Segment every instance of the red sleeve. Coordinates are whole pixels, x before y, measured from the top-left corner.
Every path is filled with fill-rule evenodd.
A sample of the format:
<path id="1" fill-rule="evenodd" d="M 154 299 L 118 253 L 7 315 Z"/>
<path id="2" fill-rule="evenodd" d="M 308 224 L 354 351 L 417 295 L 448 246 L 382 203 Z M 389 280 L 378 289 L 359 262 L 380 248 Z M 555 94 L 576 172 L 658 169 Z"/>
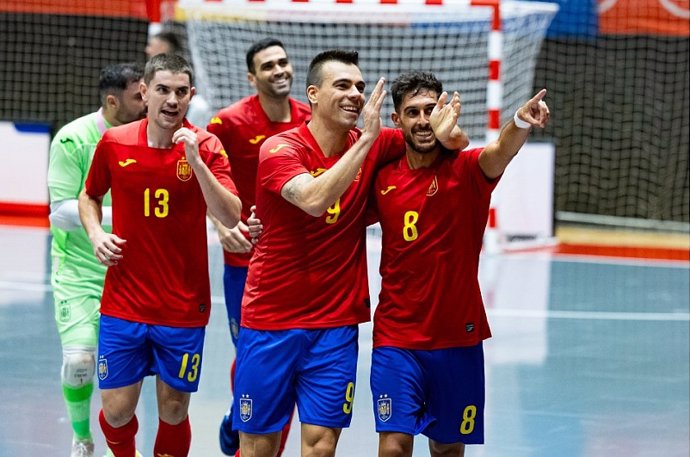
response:
<path id="1" fill-rule="evenodd" d="M 268 138 L 262 145 L 260 149 L 259 169 L 257 179 L 257 183 L 271 192 L 280 195 L 283 186 L 291 179 L 300 174 L 310 172 L 300 160 L 300 156 L 297 150 L 298 146 L 291 142 L 287 142 L 282 136 Z"/>
<path id="2" fill-rule="evenodd" d="M 207 150 L 207 155 L 205 162 L 212 173 L 221 184 L 235 195 L 239 194 L 232 179 L 231 168 L 225 151 L 219 139 L 213 135 L 208 135 L 210 136 L 202 141 L 203 148 Z"/>
<path id="3" fill-rule="evenodd" d="M 478 159 L 484 148 L 476 148 L 474 149 L 466 150 L 459 152 L 459 153 L 464 160 L 460 161 L 468 168 L 474 187 L 478 190 L 480 194 L 491 193 L 495 188 L 500 180 L 500 176 L 493 179 L 487 177 L 481 169 Z"/>
<path id="4" fill-rule="evenodd" d="M 111 186 L 111 176 L 110 169 L 108 165 L 108 146 L 113 144 L 108 139 L 107 131 L 97 146 L 94 155 L 85 184 L 85 191 L 90 197 L 99 198 L 107 193 Z"/>
<path id="5" fill-rule="evenodd" d="M 405 152 L 405 141 L 401 129 L 397 129 L 383 127 L 380 132 L 378 139 L 380 146 L 379 148 L 380 152 L 376 163 L 378 168 L 379 167 L 396 159 L 401 157 Z"/>

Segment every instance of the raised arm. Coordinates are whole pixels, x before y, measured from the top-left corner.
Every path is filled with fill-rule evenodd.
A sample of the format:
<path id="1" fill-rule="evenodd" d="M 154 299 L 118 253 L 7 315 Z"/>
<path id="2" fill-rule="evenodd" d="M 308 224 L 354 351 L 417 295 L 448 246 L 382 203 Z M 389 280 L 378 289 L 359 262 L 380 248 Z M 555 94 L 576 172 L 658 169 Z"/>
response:
<path id="1" fill-rule="evenodd" d="M 183 127 L 175 132 L 172 139 L 173 143 L 184 142 L 186 158 L 193 170 L 198 181 L 208 208 L 208 211 L 216 217 L 218 221 L 227 227 L 235 227 L 240 220 L 241 204 L 240 199 L 219 183 L 216 178 L 200 157 L 198 141 L 197 135 L 190 129 Z"/>
<path id="2" fill-rule="evenodd" d="M 380 111 L 387 92 L 383 89 L 384 81 L 382 77 L 376 85 L 363 109 L 364 124 L 361 137 L 352 146 L 330 169 L 315 177 L 305 173 L 296 176 L 284 184 L 281 190 L 281 196 L 313 217 L 320 217 L 339 198 L 352 183 L 359 169 L 380 131 L 381 125 Z"/>
<path id="3" fill-rule="evenodd" d="M 549 118 L 549 108 L 543 100 L 547 92 L 544 88 L 515 112 L 515 117 L 504 125 L 497 140 L 488 144 L 479 157 L 479 165 L 485 175 L 489 178 L 496 178 L 502 174 L 510 162 L 527 140 L 531 127 L 545 127 Z"/>

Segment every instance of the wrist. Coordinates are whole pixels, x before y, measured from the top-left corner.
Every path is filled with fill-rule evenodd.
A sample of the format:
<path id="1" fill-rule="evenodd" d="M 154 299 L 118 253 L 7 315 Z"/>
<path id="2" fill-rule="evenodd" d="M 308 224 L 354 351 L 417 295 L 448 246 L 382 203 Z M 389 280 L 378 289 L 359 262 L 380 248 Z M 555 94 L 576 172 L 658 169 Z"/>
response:
<path id="1" fill-rule="evenodd" d="M 520 129 L 529 129 L 531 126 L 531 124 L 525 121 L 518 116 L 518 111 L 515 112 L 513 119 L 513 121 L 516 127 Z"/>

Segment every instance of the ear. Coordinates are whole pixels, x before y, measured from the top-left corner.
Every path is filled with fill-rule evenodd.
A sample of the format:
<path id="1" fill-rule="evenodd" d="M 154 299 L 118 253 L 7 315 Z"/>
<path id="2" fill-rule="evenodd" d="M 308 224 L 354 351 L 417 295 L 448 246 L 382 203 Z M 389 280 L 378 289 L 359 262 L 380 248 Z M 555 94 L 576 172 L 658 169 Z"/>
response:
<path id="1" fill-rule="evenodd" d="M 148 88 L 146 84 L 142 81 L 139 86 L 140 92 L 142 96 L 143 101 L 146 103 L 148 102 L 148 95 L 147 90 Z"/>
<path id="2" fill-rule="evenodd" d="M 395 126 L 399 128 L 400 128 L 400 119 L 398 113 L 394 111 L 394 112 L 391 113 L 391 119 Z"/>
<path id="3" fill-rule="evenodd" d="M 247 79 L 249 83 L 252 87 L 256 88 L 256 79 L 255 75 L 250 72 L 248 72 L 247 75 Z"/>
<path id="4" fill-rule="evenodd" d="M 196 93 L 196 89 L 193 85 L 190 89 L 190 100 Z"/>
<path id="5" fill-rule="evenodd" d="M 105 103 L 109 110 L 116 111 L 117 111 L 120 102 L 118 98 L 114 95 L 110 94 L 106 96 L 106 98 Z"/>
<path id="6" fill-rule="evenodd" d="M 306 94 L 308 99 L 311 104 L 315 104 L 317 103 L 318 89 L 319 88 L 314 85 L 309 85 L 306 90 Z"/>

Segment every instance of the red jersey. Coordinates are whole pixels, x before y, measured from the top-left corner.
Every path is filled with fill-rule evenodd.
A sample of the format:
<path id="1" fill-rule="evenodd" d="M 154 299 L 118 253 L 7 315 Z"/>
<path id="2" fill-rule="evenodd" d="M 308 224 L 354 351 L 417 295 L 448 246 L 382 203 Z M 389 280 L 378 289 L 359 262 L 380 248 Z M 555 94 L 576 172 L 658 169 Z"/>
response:
<path id="1" fill-rule="evenodd" d="M 482 149 L 474 149 L 456 153 L 442 153 L 430 168 L 410 169 L 406 157 L 381 169 L 376 178 L 372 198 L 375 203 L 382 231 L 381 275 L 382 279 L 379 303 L 375 311 L 373 337 L 374 347 L 387 346 L 418 350 L 427 350 L 474 345 L 491 336 L 478 281 L 479 257 L 490 204 L 490 196 L 498 181 L 487 179 L 479 167 L 478 158 Z"/>
<path id="2" fill-rule="evenodd" d="M 383 129 L 371 148 L 353 182 L 338 200 L 320 217 L 312 217 L 283 198 L 280 193 L 283 185 L 298 174 L 308 173 L 317 176 L 333 166 L 362 134 L 357 128 L 350 131 L 347 143 L 342 153 L 326 158 L 305 123 L 301 126 L 268 139 L 261 148 L 256 194 L 257 214 L 264 228 L 250 263 L 242 305 L 242 325 L 249 328 L 267 330 L 331 328 L 370 321 L 370 307 L 367 277 L 365 212 L 369 193 L 376 169 L 384 163 L 400 156 L 404 150 L 404 141 L 400 130 Z"/>
<path id="3" fill-rule="evenodd" d="M 256 177 L 259 158 L 259 150 L 265 139 L 278 133 L 294 128 L 310 118 L 310 107 L 302 102 L 290 98 L 291 114 L 291 122 L 273 122 L 268 118 L 260 104 L 258 95 L 252 95 L 244 98 L 220 111 L 209 123 L 207 130 L 218 137 L 226 150 L 232 170 L 233 180 L 237 187 L 242 204 L 242 211 L 241 220 L 246 223 L 251 207 L 255 202 Z M 252 253 L 231 253 L 224 250 L 224 262 L 229 265 L 244 267 L 248 265 Z"/>
<path id="4" fill-rule="evenodd" d="M 200 187 L 185 156 L 184 144 L 180 143 L 169 149 L 148 148 L 146 131 L 148 122 L 144 120 L 109 129 L 98 144 L 85 186 L 86 193 L 93 197 L 101 196 L 111 189 L 113 214 L 113 233 L 126 240 L 123 249 L 123 259 L 107 270 L 101 305 L 101 314 L 138 322 L 178 327 L 199 327 L 207 324 L 211 307 L 206 234 L 206 203 Z M 200 156 L 220 183 L 232 192 L 237 193 L 231 178 L 230 169 L 218 138 L 186 122 L 184 126 L 194 131 L 198 136 Z"/>

